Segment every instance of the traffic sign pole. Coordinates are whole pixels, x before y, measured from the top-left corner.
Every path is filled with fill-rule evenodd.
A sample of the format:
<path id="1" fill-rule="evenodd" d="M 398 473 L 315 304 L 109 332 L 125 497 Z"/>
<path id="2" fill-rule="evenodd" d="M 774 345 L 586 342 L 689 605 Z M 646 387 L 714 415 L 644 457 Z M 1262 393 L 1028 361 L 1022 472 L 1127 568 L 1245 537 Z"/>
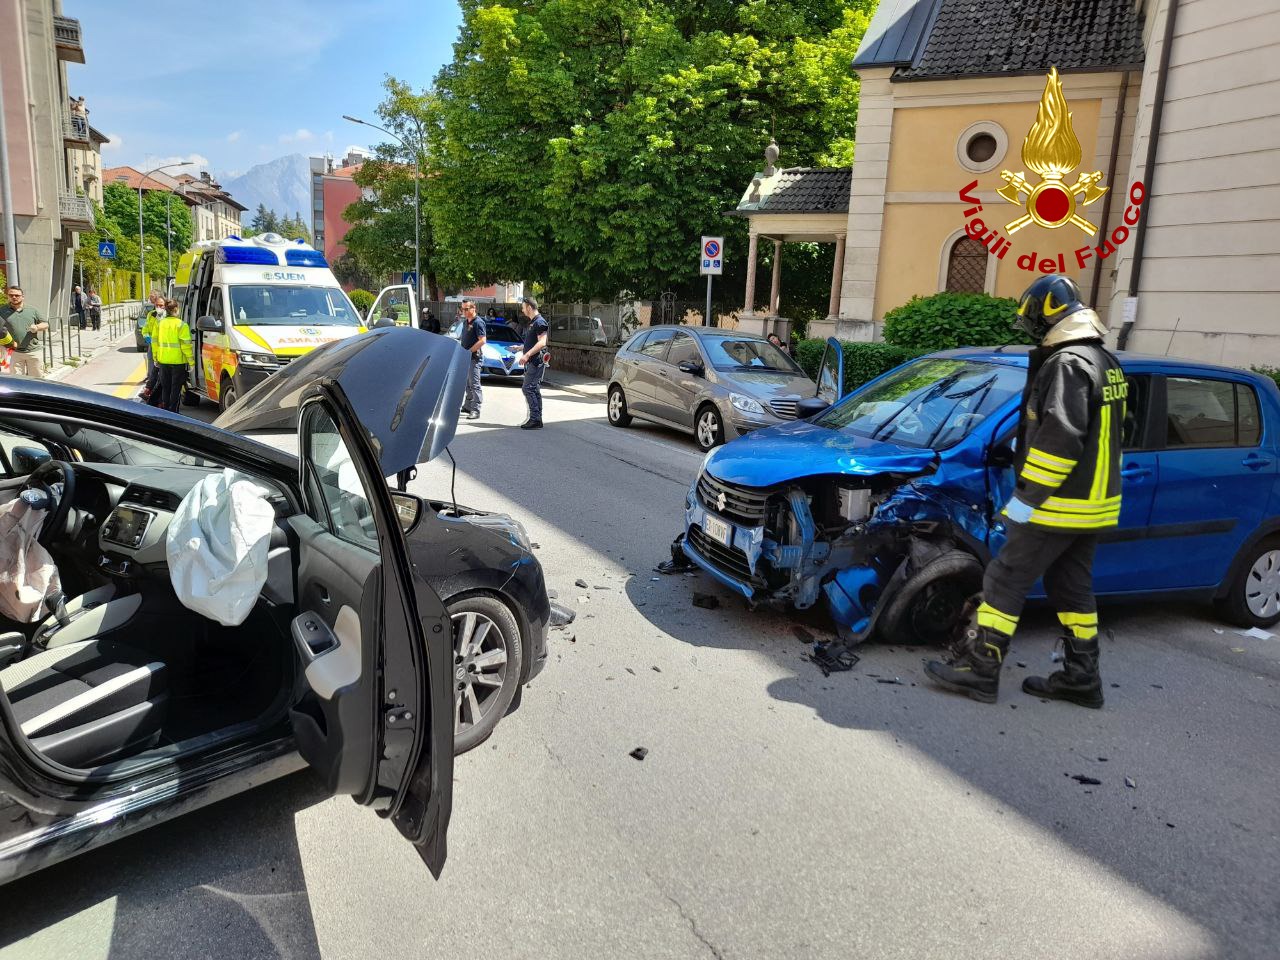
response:
<path id="1" fill-rule="evenodd" d="M 711 314 L 712 292 L 712 277 L 723 273 L 724 253 L 724 238 L 703 236 L 699 255 L 700 273 L 707 277 L 706 309 L 704 315 L 704 323 L 709 326 L 717 325 Z"/>
<path id="2" fill-rule="evenodd" d="M 710 326 L 717 326 L 711 313 L 712 295 L 712 275 L 708 273 L 707 278 L 706 303 L 705 323 Z"/>

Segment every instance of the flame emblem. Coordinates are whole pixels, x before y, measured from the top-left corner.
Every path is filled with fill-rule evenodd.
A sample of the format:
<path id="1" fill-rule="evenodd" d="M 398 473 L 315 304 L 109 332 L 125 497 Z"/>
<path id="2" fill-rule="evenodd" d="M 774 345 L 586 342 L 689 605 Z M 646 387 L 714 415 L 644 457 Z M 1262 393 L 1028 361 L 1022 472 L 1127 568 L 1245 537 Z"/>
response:
<path id="1" fill-rule="evenodd" d="M 1054 66 L 1050 71 L 1035 121 L 1024 140 L 1021 155 L 1024 165 L 1042 180 L 1033 186 L 1021 172 L 1000 171 L 1006 185 L 997 191 L 1002 198 L 1025 209 L 1025 214 L 1006 224 L 1005 231 L 1011 235 L 1033 222 L 1054 230 L 1071 222 L 1091 237 L 1097 234 L 1098 227 L 1077 213 L 1077 207 L 1085 207 L 1099 200 L 1109 188 L 1100 185 L 1103 175 L 1100 171 L 1080 174 L 1074 185 L 1069 185 L 1065 178 L 1082 163 L 1082 147 L 1072 128 L 1072 117 L 1057 70 Z"/>

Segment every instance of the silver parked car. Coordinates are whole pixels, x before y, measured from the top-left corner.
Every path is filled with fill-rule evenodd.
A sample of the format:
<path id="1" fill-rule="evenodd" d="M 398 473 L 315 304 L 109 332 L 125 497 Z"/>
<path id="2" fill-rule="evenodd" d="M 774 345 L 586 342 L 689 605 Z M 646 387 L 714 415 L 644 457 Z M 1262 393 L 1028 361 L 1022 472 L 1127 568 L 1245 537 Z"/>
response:
<path id="1" fill-rule="evenodd" d="M 815 396 L 815 384 L 791 357 L 760 336 L 714 327 L 659 326 L 642 329 L 627 340 L 617 353 L 608 390 L 608 415 L 610 424 L 624 428 L 636 417 L 692 433 L 703 451 L 749 431 L 795 419 L 799 401 Z"/>

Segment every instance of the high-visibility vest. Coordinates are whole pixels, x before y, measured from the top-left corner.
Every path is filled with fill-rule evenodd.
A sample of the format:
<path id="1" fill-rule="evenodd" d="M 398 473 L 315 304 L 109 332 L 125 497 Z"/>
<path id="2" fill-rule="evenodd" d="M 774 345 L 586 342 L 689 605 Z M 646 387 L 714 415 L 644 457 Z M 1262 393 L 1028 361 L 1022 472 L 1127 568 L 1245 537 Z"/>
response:
<path id="1" fill-rule="evenodd" d="M 153 357 L 156 363 L 170 365 L 185 365 L 192 361 L 193 351 L 190 331 L 185 322 L 179 317 L 166 316 L 159 321 L 156 333 L 152 341 Z"/>

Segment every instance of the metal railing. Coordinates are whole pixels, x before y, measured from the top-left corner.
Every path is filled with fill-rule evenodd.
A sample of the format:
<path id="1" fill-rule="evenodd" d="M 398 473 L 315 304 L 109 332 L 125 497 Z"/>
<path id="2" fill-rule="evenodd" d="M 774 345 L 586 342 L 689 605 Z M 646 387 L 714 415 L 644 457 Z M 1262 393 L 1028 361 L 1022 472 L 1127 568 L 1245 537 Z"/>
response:
<path id="1" fill-rule="evenodd" d="M 82 34 L 80 21 L 76 19 L 62 16 L 55 16 L 53 20 L 55 43 L 59 46 L 73 46 L 78 47 L 82 46 Z"/>
<path id="2" fill-rule="evenodd" d="M 78 366 L 90 357 L 85 342 L 85 334 L 105 331 L 106 337 L 101 342 L 109 344 L 132 332 L 137 317 L 146 307 L 141 300 L 103 306 L 99 329 L 95 331 L 81 329 L 78 315 L 54 316 L 47 319 L 50 328 L 41 334 L 41 355 L 47 371 L 62 365 Z"/>
<path id="3" fill-rule="evenodd" d="M 93 230 L 95 226 L 95 213 L 92 204 L 88 198 L 68 191 L 59 191 L 59 213 L 61 221 L 65 224 L 76 226 L 87 226 L 87 230 Z"/>
<path id="4" fill-rule="evenodd" d="M 91 143 L 88 122 L 85 117 L 74 114 L 63 114 L 63 135 L 65 141 L 75 143 L 87 145 Z"/>

